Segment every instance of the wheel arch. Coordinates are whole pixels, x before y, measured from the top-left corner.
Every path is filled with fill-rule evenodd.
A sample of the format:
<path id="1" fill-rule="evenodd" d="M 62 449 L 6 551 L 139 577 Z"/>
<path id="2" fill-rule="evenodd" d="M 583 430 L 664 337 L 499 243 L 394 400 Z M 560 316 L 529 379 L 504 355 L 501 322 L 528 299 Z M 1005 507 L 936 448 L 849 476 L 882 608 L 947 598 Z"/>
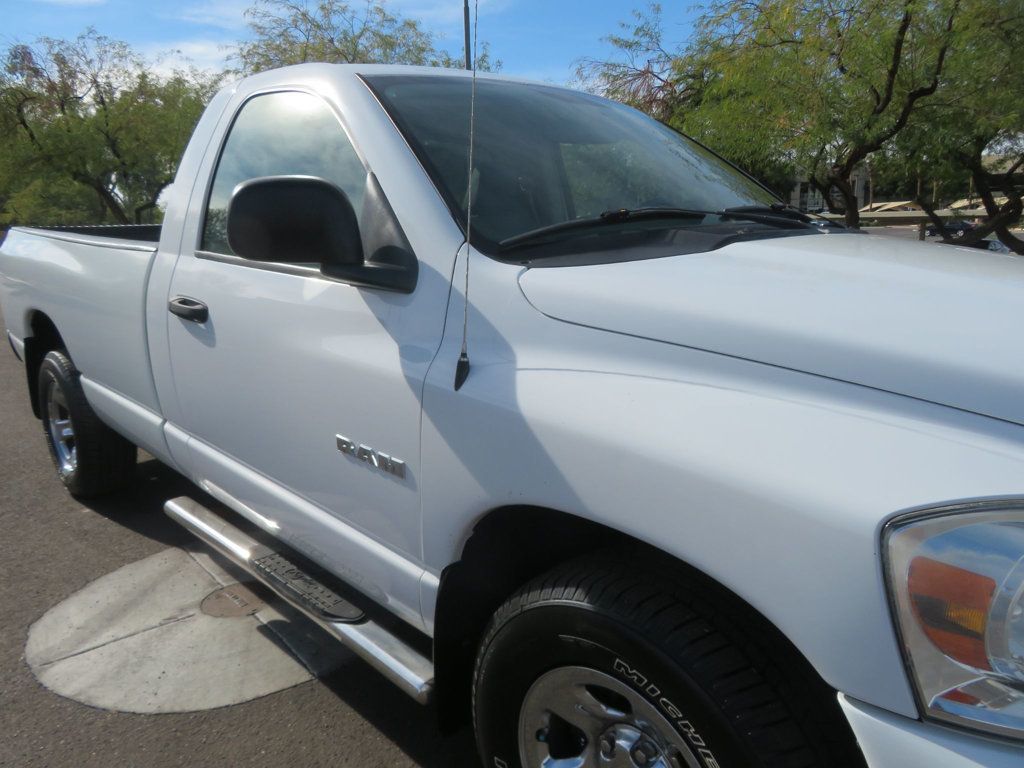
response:
<path id="1" fill-rule="evenodd" d="M 477 521 L 463 548 L 460 559 L 442 571 L 435 617 L 434 653 L 438 714 L 443 730 L 450 731 L 466 723 L 470 710 L 473 668 L 477 646 L 493 613 L 511 593 L 533 578 L 569 560 L 611 546 L 634 548 L 638 556 L 657 560 L 686 577 L 716 599 L 730 601 L 745 617 L 754 633 L 768 633 L 787 656 L 787 662 L 798 666 L 809 680 L 819 681 L 824 706 L 834 707 L 838 723 L 846 724 L 833 689 L 826 683 L 795 644 L 766 617 L 737 594 L 707 574 L 675 556 L 631 536 L 601 524 L 555 509 L 532 506 L 506 506 L 492 509 Z M 851 750 L 856 748 L 852 733 L 845 727 L 841 738 L 848 738 Z"/>
<path id="2" fill-rule="evenodd" d="M 41 310 L 29 310 L 25 326 L 29 332 L 24 340 L 25 346 L 25 371 L 30 401 L 33 413 L 38 418 L 42 418 L 38 394 L 38 373 L 43 360 L 47 353 L 56 349 L 66 349 L 66 345 L 53 320 Z"/>

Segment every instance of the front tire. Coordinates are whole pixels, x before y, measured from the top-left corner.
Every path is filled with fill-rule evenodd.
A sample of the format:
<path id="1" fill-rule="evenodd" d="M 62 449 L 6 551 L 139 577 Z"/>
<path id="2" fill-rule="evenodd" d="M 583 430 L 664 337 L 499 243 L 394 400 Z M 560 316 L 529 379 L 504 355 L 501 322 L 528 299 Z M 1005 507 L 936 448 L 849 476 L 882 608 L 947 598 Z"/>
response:
<path id="1" fill-rule="evenodd" d="M 134 445 L 102 423 L 87 401 L 79 380 L 80 374 L 64 351 L 55 350 L 47 353 L 41 364 L 38 376 L 38 400 L 43 419 L 44 435 L 59 478 L 72 495 L 81 498 L 96 496 L 120 490 L 134 479 L 137 451 Z"/>
<path id="2" fill-rule="evenodd" d="M 812 674 L 789 660 L 793 652 L 758 630 L 750 611 L 733 598 L 718 599 L 699 579 L 644 563 L 645 558 L 606 554 L 567 564 L 525 586 L 496 612 L 481 644 L 476 663 L 473 697 L 474 720 L 480 752 L 486 768 L 539 768 L 543 766 L 624 766 L 630 768 L 807 768 L 863 765 L 830 691 Z"/>

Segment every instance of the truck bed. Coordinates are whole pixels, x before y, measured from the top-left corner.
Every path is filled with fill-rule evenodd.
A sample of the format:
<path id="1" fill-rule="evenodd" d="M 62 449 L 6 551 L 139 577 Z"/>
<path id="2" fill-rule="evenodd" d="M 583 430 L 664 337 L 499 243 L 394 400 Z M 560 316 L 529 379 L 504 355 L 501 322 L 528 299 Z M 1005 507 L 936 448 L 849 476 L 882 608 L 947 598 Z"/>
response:
<path id="1" fill-rule="evenodd" d="M 8 330 L 19 340 L 33 335 L 33 325 L 42 314 L 60 330 L 68 349 L 73 351 L 75 364 L 88 381 L 112 390 L 151 411 L 160 412 L 149 364 L 145 310 L 148 274 L 156 254 L 161 229 L 159 225 L 111 226 L 13 227 L 0 247 L 0 294 Z"/>

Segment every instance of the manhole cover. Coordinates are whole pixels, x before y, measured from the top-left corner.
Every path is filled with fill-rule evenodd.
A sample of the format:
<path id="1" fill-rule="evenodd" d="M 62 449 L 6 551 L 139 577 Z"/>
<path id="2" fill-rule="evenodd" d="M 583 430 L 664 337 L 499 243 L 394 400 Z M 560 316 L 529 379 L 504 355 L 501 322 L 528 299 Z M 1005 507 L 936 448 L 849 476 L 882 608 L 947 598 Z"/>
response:
<path id="1" fill-rule="evenodd" d="M 234 618 L 252 615 L 264 607 L 264 601 L 245 584 L 241 583 L 235 583 L 219 589 L 211 593 L 204 598 L 200 606 L 202 612 L 210 616 L 220 618 Z"/>

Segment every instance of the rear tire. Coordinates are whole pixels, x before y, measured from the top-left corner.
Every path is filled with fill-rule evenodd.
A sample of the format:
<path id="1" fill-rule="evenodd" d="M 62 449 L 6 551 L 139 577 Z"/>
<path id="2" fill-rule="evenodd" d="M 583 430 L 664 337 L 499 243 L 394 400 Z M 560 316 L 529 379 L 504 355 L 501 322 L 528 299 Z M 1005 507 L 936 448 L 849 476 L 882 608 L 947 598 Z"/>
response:
<path id="1" fill-rule="evenodd" d="M 473 695 L 474 724 L 481 756 L 485 767 L 530 768 L 551 764 L 582 766 L 622 765 L 709 768 L 834 768 L 865 765 L 831 692 L 780 637 L 763 630 L 764 623 L 751 610 L 698 577 L 685 575 L 649 556 L 600 553 L 559 567 L 522 588 L 495 613 L 477 655 Z"/>
<path id="2" fill-rule="evenodd" d="M 103 495 L 125 487 L 134 479 L 137 450 L 135 446 L 101 422 L 87 401 L 79 381 L 80 375 L 65 352 L 54 349 L 45 356 L 40 366 L 37 384 L 44 435 L 59 478 L 72 495 L 81 498 Z"/>

